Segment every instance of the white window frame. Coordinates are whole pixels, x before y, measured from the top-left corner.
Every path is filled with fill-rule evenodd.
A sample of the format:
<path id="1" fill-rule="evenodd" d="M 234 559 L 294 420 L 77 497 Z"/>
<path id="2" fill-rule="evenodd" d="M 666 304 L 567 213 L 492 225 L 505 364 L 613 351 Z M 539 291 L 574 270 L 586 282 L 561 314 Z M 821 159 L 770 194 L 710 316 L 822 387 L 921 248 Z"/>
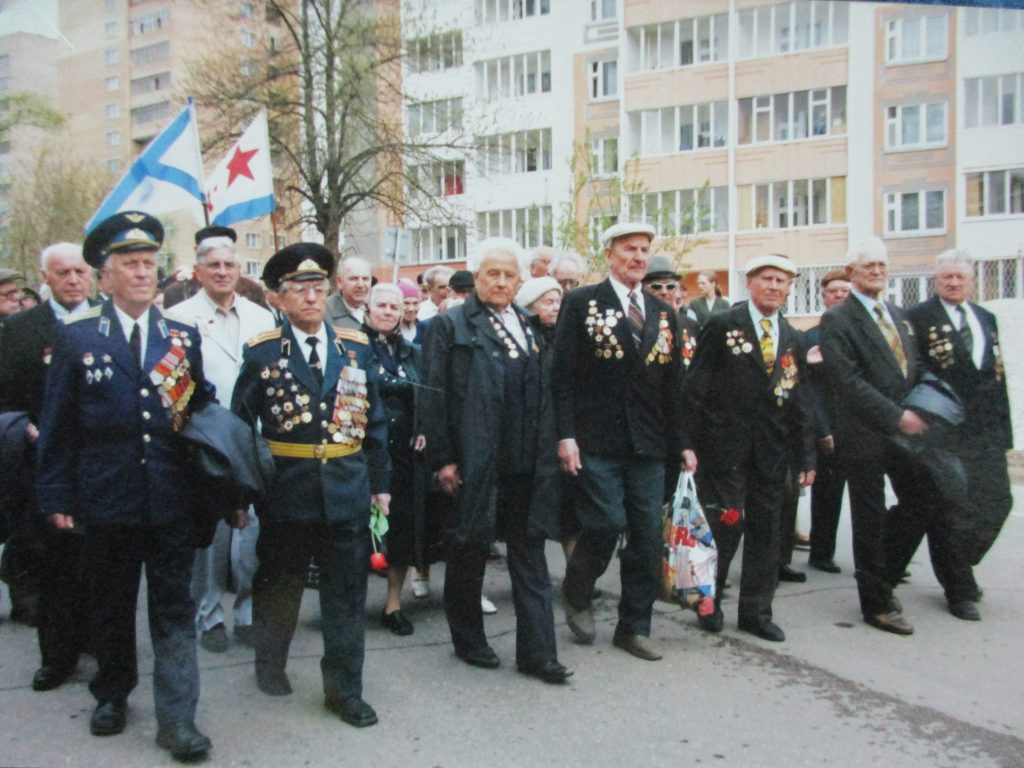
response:
<path id="1" fill-rule="evenodd" d="M 588 73 L 589 86 L 588 93 L 588 101 L 595 102 L 618 99 L 618 65 L 616 59 L 600 59 L 589 62 Z M 611 68 L 612 72 L 608 73 Z"/>
<path id="2" fill-rule="evenodd" d="M 618 17 L 618 13 L 617 8 L 618 0 L 590 0 L 590 18 L 591 22 L 600 22 L 613 20 Z"/>
<path id="3" fill-rule="evenodd" d="M 262 241 L 261 234 L 254 232 L 246 232 L 245 238 L 246 248 L 253 250 L 260 249 Z"/>
<path id="4" fill-rule="evenodd" d="M 475 0 L 475 18 L 478 25 L 503 23 L 509 21 L 518 21 L 550 14 L 551 0 Z"/>
<path id="5" fill-rule="evenodd" d="M 118 91 L 119 87 L 119 80 L 117 76 L 110 76 L 105 79 L 105 90 L 108 92 L 114 92 Z"/>
<path id="6" fill-rule="evenodd" d="M 832 208 L 835 187 L 841 183 L 845 194 L 846 176 L 834 176 L 763 182 L 740 186 L 737 191 L 737 231 L 780 230 L 838 226 L 845 226 L 847 218 L 843 210 L 841 220 L 834 219 Z M 763 225 L 758 224 L 758 199 L 763 199 L 765 203 L 765 217 Z M 824 196 L 815 208 L 815 186 L 824 184 Z M 794 223 L 802 213 L 803 223 Z M 819 221 L 816 212 L 824 212 Z M 806 201 L 804 205 L 799 204 L 800 199 Z"/>
<path id="7" fill-rule="evenodd" d="M 964 202 L 964 215 L 966 219 L 1018 218 L 1024 216 L 1024 167 L 1014 167 L 965 173 Z M 973 213 L 970 204 L 969 189 L 974 177 L 980 182 L 978 197 L 979 207 Z M 1000 211 L 991 210 L 993 198 L 991 193 L 998 187 L 1005 209 Z M 1016 194 L 1017 206 L 1020 210 L 1012 210 L 1015 196 L 1013 182 L 1015 178 L 1019 180 L 1018 190 Z"/>
<path id="8" fill-rule="evenodd" d="M 914 237 L 940 235 L 947 231 L 946 210 L 946 189 L 913 189 L 888 192 L 883 195 L 885 237 Z M 942 198 L 942 223 L 940 227 L 927 227 L 928 195 L 940 194 Z M 904 208 L 912 195 L 916 195 L 917 215 L 917 226 L 905 227 L 903 223 Z"/>
<path id="9" fill-rule="evenodd" d="M 885 26 L 885 66 L 899 66 L 948 59 L 949 43 L 948 14 L 935 12 L 890 19 Z M 929 24 L 941 25 L 943 38 L 941 52 L 928 52 Z M 912 22 L 918 22 L 920 26 L 916 34 L 917 54 L 904 50 L 907 34 L 906 25 Z"/>
<path id="10" fill-rule="evenodd" d="M 477 62 L 475 67 L 478 98 L 486 102 L 550 93 L 552 84 L 551 69 L 551 50 L 543 50 Z"/>
<path id="11" fill-rule="evenodd" d="M 508 237 L 516 240 L 523 248 L 531 248 L 543 245 L 553 246 L 554 224 L 551 206 L 533 206 L 523 208 L 483 211 L 477 212 L 477 235 L 482 239 L 490 237 Z"/>
<path id="12" fill-rule="evenodd" d="M 998 127 L 1024 123 L 1024 72 L 991 75 L 964 79 L 964 125 L 966 129 L 981 127 Z M 1007 98 L 1014 112 L 1014 119 L 1006 121 Z M 986 103 L 988 99 L 992 100 L 991 104 Z M 989 113 L 993 119 L 988 119 Z"/>
<path id="13" fill-rule="evenodd" d="M 450 223 L 439 225 L 413 228 L 413 254 L 416 258 L 402 261 L 408 261 L 415 263 L 425 264 L 465 260 L 467 246 L 465 226 L 461 224 Z"/>
<path id="14" fill-rule="evenodd" d="M 743 60 L 831 47 L 848 45 L 849 23 L 849 2 L 816 2 L 809 6 L 809 14 L 802 15 L 809 5 L 801 1 L 799 7 L 793 1 L 744 9 L 737 12 L 736 37 L 733 46 L 737 60 Z M 807 28 L 807 38 L 798 38 L 794 31 L 798 20 L 806 21 L 801 28 Z"/>
<path id="15" fill-rule="evenodd" d="M 107 49 L 105 52 L 105 63 L 108 65 L 114 65 L 118 63 L 119 59 L 119 53 L 117 49 Z"/>
<path id="16" fill-rule="evenodd" d="M 964 34 L 969 37 L 984 35 L 1011 33 L 1019 30 L 1024 30 L 1024 11 L 1018 8 L 986 8 L 974 7 L 965 9 Z"/>
<path id="17" fill-rule="evenodd" d="M 620 173 L 619 142 L 618 135 L 592 138 L 591 143 L 591 174 L 595 177 L 613 177 Z M 614 162 L 609 164 L 609 154 L 614 158 Z"/>
<path id="18" fill-rule="evenodd" d="M 947 146 L 949 133 L 948 120 L 948 101 L 885 106 L 885 148 L 887 152 L 912 151 L 939 148 Z M 929 122 L 929 113 L 937 109 L 941 110 L 943 131 L 941 139 L 929 140 L 927 135 Z M 917 141 L 904 141 L 904 130 L 916 121 Z M 916 110 L 916 115 L 911 115 L 911 110 Z"/>
<path id="19" fill-rule="evenodd" d="M 119 103 L 106 103 L 106 115 L 107 119 L 116 119 L 120 117 L 120 107 Z"/>
<path id="20" fill-rule="evenodd" d="M 105 39 L 113 39 L 117 37 L 117 21 L 109 21 L 104 23 L 104 35 Z"/>

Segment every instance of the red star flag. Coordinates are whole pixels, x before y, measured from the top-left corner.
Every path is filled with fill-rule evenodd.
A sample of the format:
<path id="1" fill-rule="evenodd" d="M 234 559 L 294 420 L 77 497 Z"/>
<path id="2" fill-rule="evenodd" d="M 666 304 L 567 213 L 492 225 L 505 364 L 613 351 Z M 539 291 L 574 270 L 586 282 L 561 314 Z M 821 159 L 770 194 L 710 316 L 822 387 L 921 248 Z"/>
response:
<path id="1" fill-rule="evenodd" d="M 266 111 L 262 109 L 226 156 L 208 177 L 206 191 L 211 225 L 228 226 L 236 222 L 257 217 L 271 213 L 275 206 Z"/>

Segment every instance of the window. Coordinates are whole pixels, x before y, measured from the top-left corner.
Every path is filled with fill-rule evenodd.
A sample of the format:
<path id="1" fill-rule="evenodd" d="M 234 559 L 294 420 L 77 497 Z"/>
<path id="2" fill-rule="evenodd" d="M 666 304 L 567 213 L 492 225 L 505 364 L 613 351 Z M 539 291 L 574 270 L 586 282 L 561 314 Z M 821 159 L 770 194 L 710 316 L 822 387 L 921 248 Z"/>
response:
<path id="1" fill-rule="evenodd" d="M 738 141 L 739 145 L 804 139 L 810 136 L 825 136 L 842 135 L 846 133 L 846 86 L 837 86 L 831 88 L 744 98 L 738 100 Z"/>
<path id="2" fill-rule="evenodd" d="M 632 72 L 657 70 L 708 62 L 725 61 L 728 57 L 728 14 L 719 14 L 627 29 L 627 44 L 630 57 L 628 69 Z"/>
<path id="3" fill-rule="evenodd" d="M 461 160 L 445 160 L 421 165 L 410 168 L 410 180 L 414 187 L 432 196 L 449 196 L 460 195 L 464 193 L 465 179 L 465 163 Z"/>
<path id="4" fill-rule="evenodd" d="M 117 103 L 110 103 L 106 105 L 106 115 L 107 119 L 117 119 L 120 115 L 120 105 Z"/>
<path id="5" fill-rule="evenodd" d="M 886 64 L 897 65 L 945 59 L 947 55 L 947 18 L 945 14 L 923 16 L 907 17 L 891 20 L 886 23 Z"/>
<path id="6" fill-rule="evenodd" d="M 966 217 L 974 217 L 1012 215 L 1024 214 L 1024 167 L 966 174 Z"/>
<path id="7" fill-rule="evenodd" d="M 108 131 L 106 134 L 106 142 L 108 146 L 120 146 L 120 135 L 118 131 Z"/>
<path id="8" fill-rule="evenodd" d="M 262 265 L 260 261 L 251 260 L 247 260 L 244 262 L 245 266 L 245 276 L 258 280 L 260 278 L 262 270 Z"/>
<path id="9" fill-rule="evenodd" d="M 516 173 L 527 173 L 550 170 L 552 166 L 551 137 L 550 128 L 488 136 L 481 138 L 477 143 L 479 168 L 486 175 L 494 175 Z"/>
<path id="10" fill-rule="evenodd" d="M 408 128 L 411 135 L 416 135 L 428 133 L 442 133 L 452 128 L 457 129 L 462 129 L 462 108 L 461 99 L 454 98 L 435 101 L 415 103 L 408 106 Z"/>
<path id="11" fill-rule="evenodd" d="M 618 154 L 618 137 L 603 137 L 591 140 L 591 170 L 593 177 L 617 175 L 619 171 Z"/>
<path id="12" fill-rule="evenodd" d="M 945 145 L 947 140 L 946 119 L 948 105 L 944 102 L 897 106 L 886 107 L 886 150 L 912 150 Z"/>
<path id="13" fill-rule="evenodd" d="M 475 7 L 477 24 L 490 24 L 550 14 L 550 0 L 476 0 Z"/>
<path id="14" fill-rule="evenodd" d="M 131 109 L 131 119 L 133 125 L 143 125 L 154 122 L 162 121 L 170 115 L 170 101 L 164 101 L 136 108 Z"/>
<path id="15" fill-rule="evenodd" d="M 632 145 L 642 155 L 650 155 L 689 151 L 696 149 L 726 147 L 728 132 L 728 102 L 715 102 L 626 113 Z"/>
<path id="16" fill-rule="evenodd" d="M 617 0 L 591 0 L 590 5 L 590 20 L 594 22 L 612 20 L 617 18 Z"/>
<path id="17" fill-rule="evenodd" d="M 106 168 L 109 173 L 116 173 L 120 171 L 121 167 L 121 162 L 120 158 L 111 158 L 106 161 Z"/>
<path id="18" fill-rule="evenodd" d="M 846 222 L 846 177 L 819 178 L 779 181 L 740 186 L 737 190 L 738 208 L 738 229 L 742 231 L 757 229 L 781 229 L 810 226 L 842 224 Z"/>
<path id="19" fill-rule="evenodd" d="M 249 30 L 242 29 L 240 32 L 240 39 L 243 46 L 249 48 L 254 48 L 256 45 L 256 35 Z"/>
<path id="20" fill-rule="evenodd" d="M 497 237 L 507 237 L 515 239 L 524 248 L 553 244 L 553 229 L 552 208 L 548 206 L 482 212 L 477 214 L 477 233 L 480 238 Z"/>
<path id="21" fill-rule="evenodd" d="M 476 85 L 478 98 L 484 101 L 491 101 L 540 93 L 548 93 L 551 89 L 551 62 L 550 51 L 542 51 L 480 62 L 476 66 Z"/>
<path id="22" fill-rule="evenodd" d="M 250 233 L 246 233 L 246 247 L 250 249 L 259 249 L 261 246 L 261 235 L 257 233 L 248 232 Z"/>
<path id="23" fill-rule="evenodd" d="M 596 61 L 589 64 L 590 93 L 590 100 L 596 100 L 607 98 L 613 98 L 617 96 L 617 61 Z"/>
<path id="24" fill-rule="evenodd" d="M 945 230 L 945 190 L 929 190 L 886 193 L 884 197 L 885 215 L 885 229 L 887 235 L 896 235 L 904 233 L 915 234 L 931 234 L 940 233 Z"/>
<path id="25" fill-rule="evenodd" d="M 131 51 L 131 62 L 133 66 L 140 66 L 151 63 L 163 61 L 169 59 L 170 49 L 170 44 L 168 40 L 160 43 L 151 44 Z"/>
<path id="26" fill-rule="evenodd" d="M 256 15 L 256 8 L 254 3 L 250 2 L 241 2 L 239 5 L 239 12 L 242 17 L 248 19 L 254 19 Z"/>
<path id="27" fill-rule="evenodd" d="M 465 227 L 452 224 L 426 227 L 413 229 L 413 255 L 417 263 L 427 263 L 445 261 L 464 260 L 466 256 L 466 238 Z"/>
<path id="28" fill-rule="evenodd" d="M 117 37 L 117 23 L 113 21 L 104 23 L 104 37 L 107 39 L 111 39 Z"/>
<path id="29" fill-rule="evenodd" d="M 1018 9 L 1006 8 L 999 9 L 993 8 L 966 8 L 965 13 L 965 35 L 970 36 L 1006 33 L 1024 29 L 1024 11 Z"/>
<path id="30" fill-rule="evenodd" d="M 408 65 L 411 73 L 440 71 L 456 67 L 463 66 L 463 43 L 461 31 L 440 34 L 435 34 L 411 40 L 408 45 Z"/>
<path id="31" fill-rule="evenodd" d="M 729 231 L 728 191 L 726 187 L 705 187 L 699 188 L 630 195 L 627 201 L 630 219 L 654 224 L 661 235 L 671 235 Z"/>
<path id="32" fill-rule="evenodd" d="M 981 126 L 1008 125 L 1023 123 L 1022 104 L 1024 100 L 1024 73 L 1010 74 L 966 79 L 964 85 L 964 111 L 965 127 L 970 128 Z"/>
<path id="33" fill-rule="evenodd" d="M 131 82 L 131 95 L 136 96 L 167 89 L 171 84 L 171 74 L 169 71 L 138 78 L 134 78 Z"/>
<path id="34" fill-rule="evenodd" d="M 849 6 L 848 2 L 805 2 L 801 0 L 740 10 L 737 15 L 737 58 L 747 59 L 828 47 L 846 45 L 848 40 Z"/>
<path id="35" fill-rule="evenodd" d="M 106 77 L 105 84 L 106 90 L 109 92 L 113 92 L 118 90 L 119 86 L 119 82 L 117 76 Z"/>
<path id="36" fill-rule="evenodd" d="M 161 10 L 131 19 L 131 30 L 133 35 L 141 35 L 167 28 L 169 24 L 169 9 L 161 9 Z"/>
<path id="37" fill-rule="evenodd" d="M 107 49 L 105 52 L 105 61 L 107 65 L 113 65 L 118 63 L 119 58 L 117 49 Z"/>

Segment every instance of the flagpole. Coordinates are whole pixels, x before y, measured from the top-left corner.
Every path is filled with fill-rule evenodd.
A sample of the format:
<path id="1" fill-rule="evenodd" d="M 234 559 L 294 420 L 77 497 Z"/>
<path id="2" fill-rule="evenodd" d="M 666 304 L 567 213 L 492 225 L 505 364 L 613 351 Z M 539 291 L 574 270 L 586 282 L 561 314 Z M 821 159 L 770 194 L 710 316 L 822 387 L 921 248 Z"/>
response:
<path id="1" fill-rule="evenodd" d="M 188 108 L 191 114 L 193 130 L 195 135 L 195 145 L 199 154 L 199 161 L 198 166 L 201 176 L 199 180 L 202 193 L 202 206 L 204 221 L 204 226 L 209 226 L 210 222 L 209 215 L 209 207 L 206 190 L 205 177 L 205 173 L 202 156 L 202 152 L 198 129 L 198 122 L 195 110 L 193 97 L 189 96 L 187 100 Z"/>

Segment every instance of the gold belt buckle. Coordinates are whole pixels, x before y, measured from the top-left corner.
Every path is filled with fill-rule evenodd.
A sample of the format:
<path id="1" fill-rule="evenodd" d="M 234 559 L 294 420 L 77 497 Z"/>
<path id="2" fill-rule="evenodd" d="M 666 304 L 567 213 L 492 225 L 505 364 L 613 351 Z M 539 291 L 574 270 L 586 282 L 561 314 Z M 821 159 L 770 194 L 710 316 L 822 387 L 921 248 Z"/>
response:
<path id="1" fill-rule="evenodd" d="M 323 460 L 326 452 L 324 444 L 316 444 L 314 448 L 314 456 L 315 458 Z"/>

